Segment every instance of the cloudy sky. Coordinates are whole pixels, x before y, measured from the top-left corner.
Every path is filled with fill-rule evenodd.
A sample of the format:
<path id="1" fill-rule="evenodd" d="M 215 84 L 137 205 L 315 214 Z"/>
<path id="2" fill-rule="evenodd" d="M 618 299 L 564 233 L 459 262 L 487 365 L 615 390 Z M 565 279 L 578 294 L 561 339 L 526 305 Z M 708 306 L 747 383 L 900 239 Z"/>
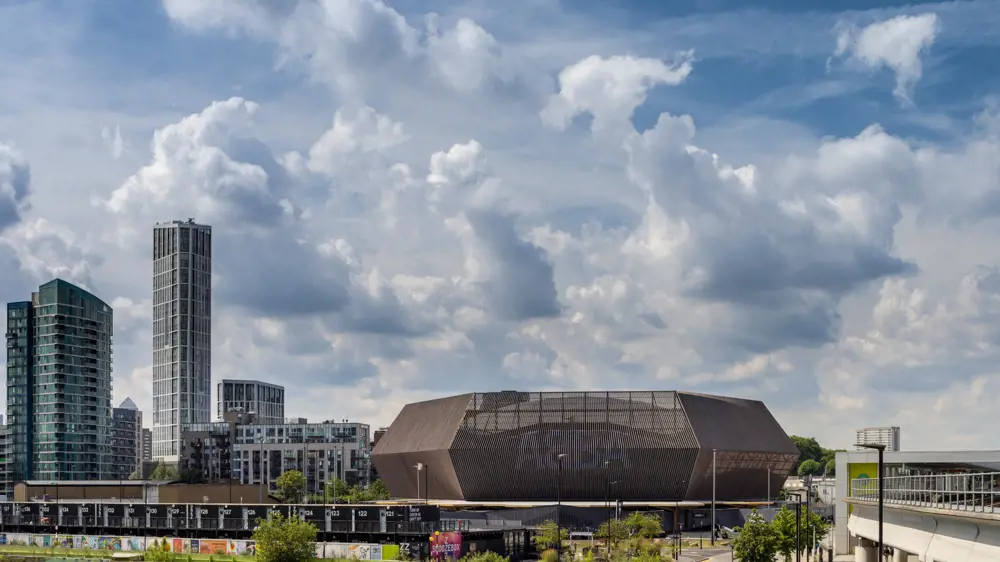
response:
<path id="1" fill-rule="evenodd" d="M 1000 376 L 1000 92 L 1000 11 L 995 1 L 928 3 L 876 2 L 521 0 L 512 1 L 368 0 L 173 0 L 132 2 L 0 0 L 0 300 L 20 300 L 55 275 L 89 288 L 115 307 L 115 403 L 130 395 L 147 413 L 151 408 L 151 228 L 158 221 L 193 217 L 215 229 L 213 378 L 257 378 L 286 385 L 289 415 L 388 424 L 405 402 L 476 390 L 680 389 L 763 399 L 790 433 L 816 436 L 827 446 L 848 446 L 856 427 L 898 423 L 907 449 L 1000 447 L 995 425 Z"/>

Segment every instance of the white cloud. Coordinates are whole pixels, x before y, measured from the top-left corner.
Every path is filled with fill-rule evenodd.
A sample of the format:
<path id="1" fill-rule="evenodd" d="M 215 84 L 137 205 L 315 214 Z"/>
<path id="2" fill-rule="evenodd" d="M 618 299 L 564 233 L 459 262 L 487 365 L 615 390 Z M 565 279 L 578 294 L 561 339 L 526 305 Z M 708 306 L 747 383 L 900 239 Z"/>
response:
<path id="1" fill-rule="evenodd" d="M 726 69 L 802 46 L 811 66 L 830 53 L 821 31 L 842 15 L 779 18 L 784 31 L 729 60 L 710 55 L 735 48 L 705 40 L 704 17 L 689 26 L 672 20 L 653 44 L 606 23 L 567 21 L 568 29 L 594 31 L 573 37 L 543 28 L 517 6 L 492 14 L 455 5 L 438 15 L 405 13 L 379 0 L 205 2 L 164 0 L 180 40 L 172 49 L 218 34 L 244 59 L 200 57 L 200 71 L 166 75 L 154 87 L 85 99 L 55 95 L 28 115 L 53 114 L 51 122 L 3 114 L 0 125 L 11 144 L 0 145 L 0 291 L 6 300 L 20 299 L 55 274 L 88 285 L 116 308 L 116 401 L 128 394 L 149 411 L 149 231 L 156 221 L 193 217 L 214 226 L 213 376 L 268 379 L 288 386 L 289 409 L 313 419 L 354 418 L 385 425 L 405 402 L 455 392 L 503 388 L 572 389 L 666 387 L 764 398 L 790 432 L 815 434 L 830 445 L 846 445 L 856 424 L 901 422 L 913 446 L 948 446 L 954 431 L 925 415 L 969 412 L 955 427 L 986 444 L 1000 445 L 988 431 L 989 403 L 962 394 L 997 389 L 995 221 L 1000 213 L 1000 142 L 994 109 L 960 117 L 968 136 L 942 141 L 899 126 L 897 107 L 882 107 L 878 123 L 816 114 L 794 125 L 758 116 L 729 129 L 729 101 L 743 93 Z M 859 64 L 890 68 L 908 93 L 923 71 L 920 59 L 933 38 L 907 18 L 901 32 L 886 23 L 845 35 L 842 52 Z M 66 52 L 66 66 L 97 64 L 87 53 Z M 962 106 L 928 99 L 916 113 Z M 92 119 L 62 122 L 81 106 Z M 243 84 L 240 98 L 229 98 L 233 83 Z M 106 110 L 109 98 L 129 113 Z M 90 133 L 111 122 L 101 139 Z"/>
<path id="2" fill-rule="evenodd" d="M 658 85 L 677 85 L 684 81 L 692 70 L 691 53 L 682 53 L 676 62 L 669 64 L 661 60 L 628 56 L 616 56 L 605 58 L 590 56 L 562 70 L 559 75 L 559 92 L 553 95 L 541 114 L 543 121 L 554 128 L 565 129 L 575 116 L 585 113 L 591 114 L 593 118 L 592 129 L 595 133 L 617 128 L 626 124 L 637 107 L 645 101 L 648 91 Z"/>
<path id="3" fill-rule="evenodd" d="M 849 55 L 872 69 L 888 68 L 894 72 L 896 80 L 894 94 L 902 100 L 909 102 L 912 88 L 923 76 L 923 65 L 920 57 L 930 48 L 941 28 L 940 18 L 934 12 L 912 16 L 903 15 L 871 24 L 859 30 L 849 27 L 842 29 L 838 35 L 835 56 Z"/>
<path id="4" fill-rule="evenodd" d="M 116 160 L 120 159 L 124 151 L 124 142 L 121 133 L 120 128 L 117 124 L 113 131 L 107 126 L 103 127 L 101 133 L 102 140 L 103 140 L 112 157 Z"/>

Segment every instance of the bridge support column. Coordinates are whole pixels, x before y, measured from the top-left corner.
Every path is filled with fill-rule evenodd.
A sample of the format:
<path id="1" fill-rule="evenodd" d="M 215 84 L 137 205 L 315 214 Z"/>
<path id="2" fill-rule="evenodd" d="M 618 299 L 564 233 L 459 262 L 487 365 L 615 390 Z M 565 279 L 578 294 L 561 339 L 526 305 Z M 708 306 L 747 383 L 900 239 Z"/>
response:
<path id="1" fill-rule="evenodd" d="M 909 553 L 902 551 L 898 549 L 895 549 L 892 559 L 892 562 L 908 562 L 909 558 Z"/>
<path id="2" fill-rule="evenodd" d="M 877 551 L 874 542 L 865 539 L 861 539 L 856 547 L 854 551 L 855 555 L 855 562 L 880 562 L 877 555 Z"/>

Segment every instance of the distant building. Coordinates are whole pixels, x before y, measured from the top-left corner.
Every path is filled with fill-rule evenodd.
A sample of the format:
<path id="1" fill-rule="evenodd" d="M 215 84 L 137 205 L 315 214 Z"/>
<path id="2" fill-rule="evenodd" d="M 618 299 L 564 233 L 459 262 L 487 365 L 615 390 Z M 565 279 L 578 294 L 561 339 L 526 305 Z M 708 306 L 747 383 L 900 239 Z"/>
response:
<path id="1" fill-rule="evenodd" d="M 142 413 L 130 398 L 126 398 L 119 406 L 113 409 L 112 416 L 112 439 L 111 443 L 113 459 L 113 472 L 109 477 L 127 479 L 133 473 L 141 470 L 142 441 Z"/>
<path id="2" fill-rule="evenodd" d="M 256 424 L 252 416 L 229 411 L 224 421 L 201 424 L 190 424 L 184 427 L 183 436 L 184 446 L 180 466 L 180 470 L 197 473 L 204 482 L 233 478 L 237 483 L 261 485 L 262 480 L 268 490 L 275 490 L 275 480 L 287 470 L 299 470 L 306 476 L 308 494 L 323 494 L 324 484 L 336 478 L 346 481 L 349 485 L 359 484 L 366 487 L 370 482 L 370 433 L 368 424 L 350 422 L 299 424 Z"/>
<path id="3" fill-rule="evenodd" d="M 303 417 L 290 417 L 283 420 L 283 423 L 287 425 L 294 425 L 307 424 L 309 419 Z"/>
<path id="4" fill-rule="evenodd" d="M 193 219 L 156 224 L 153 230 L 153 317 L 152 321 L 153 365 L 152 369 L 153 393 L 153 458 L 171 463 L 178 461 L 181 445 L 181 426 L 190 423 L 208 423 L 211 418 L 211 317 L 212 231 L 210 226 L 196 224 Z"/>
<path id="5" fill-rule="evenodd" d="M 148 428 L 143 427 L 141 430 L 141 448 L 140 461 L 152 461 L 152 431 Z"/>
<path id="6" fill-rule="evenodd" d="M 242 380 L 222 379 L 217 386 L 217 420 L 224 420 L 226 412 L 242 412 L 255 414 L 255 418 L 260 423 L 266 423 L 279 424 L 283 422 L 284 414 L 285 388 L 279 385 L 253 380 Z"/>
<path id="7" fill-rule="evenodd" d="M 8 467 L 10 480 L 99 480 L 113 473 L 111 447 L 111 403 L 113 315 L 111 307 L 86 290 L 60 279 L 56 279 L 39 287 L 29 301 L 7 303 L 7 391 Z"/>
<path id="8" fill-rule="evenodd" d="M 873 427 L 863 428 L 856 431 L 856 444 L 880 444 L 886 447 L 885 451 L 895 452 L 900 451 L 900 427 L 896 426 L 887 426 L 883 427 Z"/>

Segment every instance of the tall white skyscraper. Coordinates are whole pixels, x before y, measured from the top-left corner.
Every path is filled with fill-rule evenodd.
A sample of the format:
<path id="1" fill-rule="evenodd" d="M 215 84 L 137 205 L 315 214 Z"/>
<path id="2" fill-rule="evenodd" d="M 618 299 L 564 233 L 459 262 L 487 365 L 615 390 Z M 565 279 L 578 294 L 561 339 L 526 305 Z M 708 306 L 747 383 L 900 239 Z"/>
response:
<path id="1" fill-rule="evenodd" d="M 196 224 L 193 219 L 155 224 L 153 235 L 153 391 L 154 406 L 152 431 L 154 459 L 177 463 L 181 450 L 181 425 L 211 421 L 211 226 Z"/>

